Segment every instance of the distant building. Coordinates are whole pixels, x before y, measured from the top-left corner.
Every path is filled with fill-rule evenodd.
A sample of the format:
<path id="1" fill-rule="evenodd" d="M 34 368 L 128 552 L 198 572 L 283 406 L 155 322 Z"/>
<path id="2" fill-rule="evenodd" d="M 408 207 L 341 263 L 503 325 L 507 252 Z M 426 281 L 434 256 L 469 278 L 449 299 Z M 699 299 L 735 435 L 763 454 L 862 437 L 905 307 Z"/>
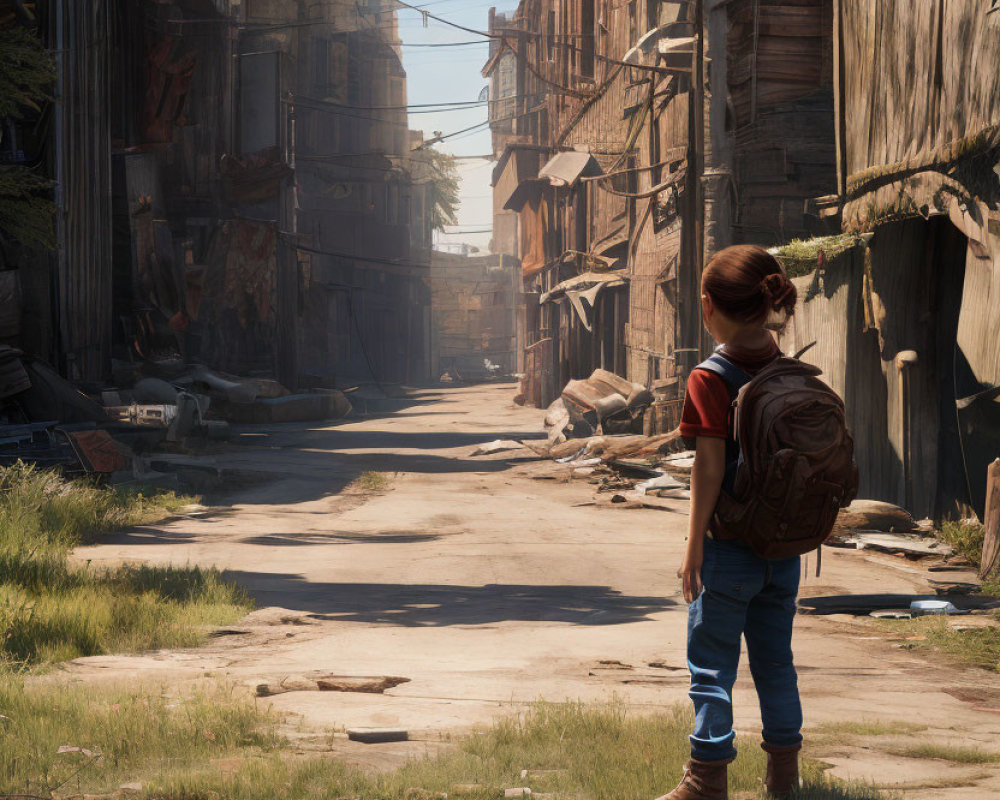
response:
<path id="1" fill-rule="evenodd" d="M 655 388 L 674 414 L 679 407 L 682 379 L 710 349 L 700 321 L 699 283 L 702 266 L 715 251 L 736 242 L 775 244 L 838 224 L 809 213 L 814 200 L 835 190 L 831 1 L 794 5 L 744 0 L 682 4 L 593 0 L 568 5 L 550 0 L 522 0 L 512 18 L 492 14 L 490 24 L 495 43 L 483 74 L 490 79 L 495 153 L 499 162 L 494 174 L 496 242 L 522 259 L 525 297 L 525 371 L 536 370 L 529 383 L 540 389 L 533 401 L 548 404 L 570 378 L 583 378 L 599 366 Z"/>
<path id="2" fill-rule="evenodd" d="M 276 375 L 290 387 L 359 380 L 418 381 L 429 375 L 429 214 L 411 175 L 411 135 L 407 125 L 406 85 L 393 6 L 372 0 L 361 4 L 344 0 L 155 0 L 110 4 L 84 0 L 49 0 L 35 4 L 39 32 L 56 57 L 58 77 L 50 139 L 37 143 L 37 157 L 50 165 L 57 187 L 59 249 L 48 269 L 36 270 L 22 285 L 23 306 L 38 313 L 25 314 L 18 339 L 27 348 L 56 362 L 71 377 L 102 381 L 117 367 L 173 355 L 237 373 Z"/>
<path id="3" fill-rule="evenodd" d="M 432 323 L 432 373 L 436 379 L 447 372 L 457 379 L 473 379 L 496 375 L 510 375 L 516 371 L 519 356 L 518 339 L 518 307 L 520 300 L 520 267 L 516 257 L 500 255 L 472 256 L 434 251 L 431 264 Z"/>

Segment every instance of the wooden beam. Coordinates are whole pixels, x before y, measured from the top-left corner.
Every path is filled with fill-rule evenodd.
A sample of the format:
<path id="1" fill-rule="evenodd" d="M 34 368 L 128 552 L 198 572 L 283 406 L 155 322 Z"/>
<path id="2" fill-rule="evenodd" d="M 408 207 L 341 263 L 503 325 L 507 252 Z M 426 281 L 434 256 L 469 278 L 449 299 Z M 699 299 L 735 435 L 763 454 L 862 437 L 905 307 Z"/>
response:
<path id="1" fill-rule="evenodd" d="M 985 536 L 981 563 L 980 576 L 984 581 L 1000 576 L 1000 457 L 988 467 L 987 479 L 986 504 L 984 518 Z"/>

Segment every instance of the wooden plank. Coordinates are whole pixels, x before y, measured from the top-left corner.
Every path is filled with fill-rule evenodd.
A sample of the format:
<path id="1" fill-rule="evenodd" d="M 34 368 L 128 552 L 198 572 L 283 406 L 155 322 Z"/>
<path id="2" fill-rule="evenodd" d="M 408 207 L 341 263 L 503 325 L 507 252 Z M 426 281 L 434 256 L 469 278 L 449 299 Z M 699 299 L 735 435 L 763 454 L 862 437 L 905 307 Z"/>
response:
<path id="1" fill-rule="evenodd" d="M 985 580 L 994 578 L 1000 575 L 1000 457 L 989 466 L 987 474 L 987 483 L 986 506 L 984 517 L 985 534 L 980 573 L 981 578 Z"/>

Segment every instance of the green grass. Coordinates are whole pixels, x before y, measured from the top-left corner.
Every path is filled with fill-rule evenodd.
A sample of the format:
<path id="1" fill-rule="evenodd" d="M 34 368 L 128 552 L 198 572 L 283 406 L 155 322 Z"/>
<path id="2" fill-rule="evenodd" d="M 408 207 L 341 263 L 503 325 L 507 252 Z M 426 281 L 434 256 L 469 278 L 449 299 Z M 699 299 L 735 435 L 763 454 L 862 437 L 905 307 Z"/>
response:
<path id="1" fill-rule="evenodd" d="M 560 797 L 599 800 L 649 800 L 675 787 L 689 753 L 690 714 L 686 710 L 652 716 L 633 716 L 617 705 L 596 708 L 573 704 L 554 705 L 542 704 L 525 714 L 496 722 L 491 729 L 463 739 L 439 755 L 411 762 L 392 772 L 370 774 L 331 759 L 284 760 L 277 756 L 251 761 L 235 774 L 223 778 L 209 769 L 163 780 L 148 795 L 157 800 L 201 800 L 218 796 L 227 800 L 331 800 L 344 797 L 387 800 L 433 800 L 444 793 L 481 800 L 503 797 L 503 789 L 528 786 L 536 793 L 550 793 Z M 755 741 L 742 740 L 740 757 L 730 770 L 733 797 L 762 797 L 759 779 L 764 775 L 765 757 Z M 806 800 L 877 800 L 883 796 L 869 787 L 848 786 L 826 780 L 818 766 L 807 762 L 804 773 L 808 789 L 797 796 Z M 530 770 L 528 779 L 520 778 L 522 770 Z"/>
<path id="2" fill-rule="evenodd" d="M 921 732 L 927 729 L 926 725 L 897 721 L 869 720 L 858 720 L 856 721 L 843 721 L 823 724 L 810 729 L 810 735 L 829 737 L 871 737 L 912 734 Z"/>
<path id="3" fill-rule="evenodd" d="M 816 269 L 820 251 L 824 252 L 828 261 L 855 245 L 856 237 L 852 234 L 831 235 L 807 240 L 798 239 L 771 251 L 783 266 L 790 277 L 801 277 L 810 273 Z"/>
<path id="4" fill-rule="evenodd" d="M 371 471 L 365 471 L 359 477 L 356 482 L 357 486 L 365 491 L 374 492 L 382 492 L 388 490 L 391 484 L 390 478 L 382 473 Z"/>
<path id="5" fill-rule="evenodd" d="M 911 620 L 881 620 L 876 624 L 881 630 L 903 637 L 905 646 L 915 649 L 932 649 L 947 655 L 963 664 L 1000 673 L 1000 627 L 973 627 L 957 630 L 950 625 L 946 617 L 925 617 Z M 961 618 L 957 618 L 956 624 L 961 625 Z"/>
<path id="6" fill-rule="evenodd" d="M 22 465 L 0 470 L 0 668 L 22 668 L 96 654 L 193 645 L 200 640 L 204 626 L 230 623 L 247 613 L 252 605 L 243 591 L 223 582 L 219 574 L 210 570 L 124 566 L 112 570 L 73 565 L 69 553 L 79 543 L 94 541 L 108 532 L 159 519 L 191 501 L 171 494 L 148 496 L 138 493 L 124 493 L 60 479 L 57 475 Z"/>
<path id="7" fill-rule="evenodd" d="M 121 785 L 208 764 L 210 760 L 228 757 L 256 757 L 272 752 L 281 743 L 274 731 L 276 721 L 226 691 L 170 697 L 125 690 L 115 691 L 50 684 L 26 688 L 22 679 L 8 674 L 0 677 L 0 791 L 43 796 L 115 791 Z M 81 748 L 89 752 L 58 752 L 64 747 Z"/>
<path id="8" fill-rule="evenodd" d="M 980 567 L 985 534 L 985 527 L 977 522 L 965 521 L 947 521 L 942 524 L 940 538 L 952 547 L 956 553 L 972 562 L 976 567 Z"/>
<path id="9" fill-rule="evenodd" d="M 887 751 L 892 755 L 908 758 L 919 759 L 935 759 L 964 764 L 983 764 L 1000 763 L 1000 752 L 987 751 L 977 748 L 926 743 L 918 745 L 891 749 Z"/>

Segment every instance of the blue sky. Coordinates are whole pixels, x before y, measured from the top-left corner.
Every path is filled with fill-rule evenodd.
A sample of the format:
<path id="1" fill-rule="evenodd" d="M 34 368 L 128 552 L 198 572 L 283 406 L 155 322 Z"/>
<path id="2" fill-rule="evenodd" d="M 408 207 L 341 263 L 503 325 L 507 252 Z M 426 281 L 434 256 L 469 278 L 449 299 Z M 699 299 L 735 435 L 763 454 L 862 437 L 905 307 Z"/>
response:
<path id="1" fill-rule="evenodd" d="M 488 57 L 488 40 L 429 19 L 425 28 L 421 13 L 401 8 L 399 12 L 400 33 L 404 44 L 482 41 L 474 46 L 434 48 L 403 47 L 404 65 L 407 71 L 409 104 L 476 101 L 486 83 L 480 73 Z M 460 161 L 462 203 L 456 230 L 438 238 L 441 243 L 470 243 L 486 253 L 491 233 L 470 233 L 492 227 L 492 205 L 490 181 L 493 163 L 477 159 Z M 517 5 L 477 0 L 429 0 L 423 3 L 413 3 L 442 18 L 481 31 L 487 30 L 489 8 L 495 5 L 500 13 Z M 478 106 L 467 110 L 416 114 L 410 114 L 410 127 L 431 136 L 433 131 L 448 133 L 470 127 L 487 119 L 486 106 Z M 488 155 L 491 151 L 490 130 L 486 129 L 451 139 L 437 146 L 441 150 L 460 156 Z"/>

